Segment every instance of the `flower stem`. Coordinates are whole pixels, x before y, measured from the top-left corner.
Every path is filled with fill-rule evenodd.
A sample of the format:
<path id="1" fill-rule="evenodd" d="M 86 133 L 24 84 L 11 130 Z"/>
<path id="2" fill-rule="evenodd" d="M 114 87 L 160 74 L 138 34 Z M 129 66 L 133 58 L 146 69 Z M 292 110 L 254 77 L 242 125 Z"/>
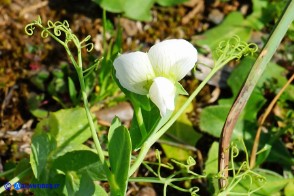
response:
<path id="1" fill-rule="evenodd" d="M 82 59 L 81 50 L 81 46 L 78 40 L 73 40 L 77 48 L 78 52 L 78 62 L 76 62 L 70 50 L 65 46 L 66 51 L 69 56 L 69 57 L 74 65 L 75 68 L 78 75 L 78 77 L 81 89 L 82 97 L 86 114 L 89 124 L 92 136 L 98 155 L 100 160 L 103 165 L 105 165 L 104 162 L 105 159 L 103 151 L 98 138 L 93 120 L 89 107 L 88 99 L 87 97 L 85 83 L 83 72 Z"/>
<path id="2" fill-rule="evenodd" d="M 152 145 L 152 143 L 149 143 L 148 140 L 144 142 L 142 146 L 138 156 L 133 164 L 134 165 L 131 165 L 129 172 L 129 177 L 132 176 L 139 167 L 143 161 L 150 148 Z"/>
<path id="3" fill-rule="evenodd" d="M 78 63 L 79 61 L 79 66 L 75 66 L 78 76 L 80 84 L 83 102 L 84 102 L 84 106 L 89 124 L 92 136 L 98 155 L 103 167 L 105 173 L 110 184 L 110 186 L 111 192 L 115 191 L 117 186 L 116 186 L 114 178 L 105 159 L 103 151 L 99 141 L 91 113 L 89 107 L 86 91 L 84 78 L 83 74 L 82 63 L 81 54 L 79 50 L 78 56 L 79 54 Z"/>
<path id="4" fill-rule="evenodd" d="M 76 67 L 76 69 L 78 76 L 80 84 L 81 89 L 82 97 L 84 104 L 84 106 L 89 124 L 93 139 L 98 155 L 102 164 L 104 163 L 104 159 L 105 159 L 102 148 L 99 141 L 96 131 L 95 126 L 93 122 L 93 119 L 90 112 L 88 104 L 87 96 L 86 92 L 85 85 L 82 68 L 79 66 L 80 67 Z"/>

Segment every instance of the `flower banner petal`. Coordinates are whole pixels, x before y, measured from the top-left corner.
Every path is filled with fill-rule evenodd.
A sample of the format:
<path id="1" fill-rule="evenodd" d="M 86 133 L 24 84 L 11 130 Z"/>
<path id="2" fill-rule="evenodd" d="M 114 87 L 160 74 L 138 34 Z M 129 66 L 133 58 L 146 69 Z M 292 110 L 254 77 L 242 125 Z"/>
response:
<path id="1" fill-rule="evenodd" d="M 169 80 L 163 77 L 156 77 L 150 88 L 149 93 L 151 101 L 159 108 L 161 116 L 165 116 L 165 115 L 168 111 L 172 111 L 175 109 L 175 105 L 174 100 L 175 102 L 176 89 L 174 84 Z"/>
<path id="2" fill-rule="evenodd" d="M 156 44 L 149 49 L 148 56 L 156 76 L 160 76 L 169 78 L 169 79 L 178 81 L 182 79 L 194 66 L 197 60 L 197 51 L 192 44 L 185 40 L 181 39 L 173 39 L 169 40 L 166 40 Z"/>
<path id="3" fill-rule="evenodd" d="M 152 79 L 155 77 L 153 69 L 151 65 L 147 54 L 142 52 L 131 52 L 133 53 L 129 53 L 118 56 L 115 60 L 113 64 L 116 71 L 116 76 L 122 86 L 128 90 L 138 94 L 144 95 L 148 94 L 148 83 L 151 83 Z"/>

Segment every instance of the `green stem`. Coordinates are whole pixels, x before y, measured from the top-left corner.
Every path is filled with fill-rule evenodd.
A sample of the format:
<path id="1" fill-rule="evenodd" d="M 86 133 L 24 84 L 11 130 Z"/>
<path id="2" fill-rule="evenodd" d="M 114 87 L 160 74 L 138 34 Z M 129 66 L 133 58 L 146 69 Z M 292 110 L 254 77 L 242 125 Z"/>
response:
<path id="1" fill-rule="evenodd" d="M 143 161 L 149 149 L 172 125 L 186 109 L 196 96 L 217 71 L 222 67 L 222 65 L 218 65 L 213 69 L 211 71 L 205 79 L 200 84 L 190 96 L 187 100 L 173 117 L 157 132 L 152 135 L 146 140 L 142 146 L 139 154 L 132 166 L 130 168 L 129 172 L 129 176 L 131 176 L 139 167 Z"/>
<path id="2" fill-rule="evenodd" d="M 195 179 L 204 178 L 204 175 L 203 177 L 195 176 L 186 176 L 188 177 L 171 178 L 166 178 L 150 177 L 141 177 L 129 178 L 129 181 L 132 182 L 155 183 L 163 184 L 167 182 L 167 180 L 170 182 L 181 182 L 187 180 L 191 180 Z"/>
<path id="3" fill-rule="evenodd" d="M 0 178 L 4 177 L 5 176 L 14 172 L 15 170 L 15 168 L 14 168 L 12 169 L 11 169 L 7 171 L 5 171 L 0 174 Z"/>
<path id="4" fill-rule="evenodd" d="M 79 66 L 75 66 L 78 76 L 81 88 L 82 97 L 84 104 L 84 106 L 89 124 L 93 140 L 96 147 L 97 152 L 100 160 L 102 164 L 107 177 L 108 181 L 110 184 L 111 192 L 116 192 L 117 186 L 114 179 L 113 175 L 110 170 L 105 159 L 104 153 L 100 144 L 95 127 L 91 113 L 89 107 L 86 91 L 85 84 L 82 67 L 82 62 L 80 50 L 78 50 L 79 59 L 78 57 Z"/>
<path id="5" fill-rule="evenodd" d="M 133 175 L 133 174 L 139 167 L 143 161 L 150 148 L 152 145 L 152 143 L 149 143 L 148 140 L 144 142 L 142 146 L 139 154 L 132 166 L 130 168 L 129 173 L 129 177 Z"/>
<path id="6" fill-rule="evenodd" d="M 27 176 L 30 171 L 31 173 L 31 168 L 28 168 L 22 172 L 8 182 L 12 185 L 19 181 L 25 176 Z M 5 191 L 4 184 L 1 188 L 0 186 L 0 194 L 4 192 Z"/>
<path id="7" fill-rule="evenodd" d="M 80 44 L 75 42 L 75 44 L 80 47 L 78 47 L 78 66 L 75 66 L 78 76 L 80 84 L 82 96 L 87 117 L 92 135 L 93 140 L 100 160 L 103 166 L 104 171 L 106 174 L 108 181 L 110 185 L 111 193 L 116 193 L 118 188 L 117 187 L 116 182 L 112 173 L 111 172 L 107 163 L 105 160 L 104 152 L 103 151 L 98 138 L 96 130 L 91 113 L 89 107 L 88 99 L 87 96 L 86 91 L 85 82 L 83 74 L 82 64 L 81 47 L 77 44 Z M 71 56 L 70 54 L 71 58 L 74 58 Z M 71 55 L 70 51 L 69 52 Z"/>
<path id="8" fill-rule="evenodd" d="M 77 46 L 78 54 L 78 64 L 76 64 L 76 62 L 69 49 L 66 48 L 68 47 L 65 47 L 68 54 L 71 60 L 74 64 L 77 72 L 80 85 L 81 89 L 82 97 L 84 104 L 84 106 L 89 124 L 92 135 L 93 140 L 96 147 L 97 152 L 101 162 L 104 166 L 104 161 L 105 159 L 103 151 L 99 141 L 91 113 L 89 107 L 88 99 L 87 97 L 85 83 L 83 74 L 82 63 L 81 47 L 79 42 L 77 40 L 73 40 L 76 46 Z"/>
<path id="9" fill-rule="evenodd" d="M 101 162 L 103 164 L 105 159 L 103 151 L 98 138 L 91 114 L 89 108 L 88 103 L 87 96 L 85 88 L 85 84 L 83 76 L 82 68 L 80 67 L 76 67 L 76 69 L 78 76 L 81 88 L 82 96 L 87 117 L 92 135 L 95 146 Z"/>
<path id="10" fill-rule="evenodd" d="M 85 83 L 83 74 L 82 63 L 81 51 L 79 43 L 78 44 L 75 40 L 74 42 L 78 49 L 78 65 L 76 62 L 70 50 L 66 47 L 65 48 L 70 59 L 74 65 L 74 68 L 75 66 L 77 72 L 80 85 L 81 89 L 82 97 L 83 100 L 86 113 L 90 128 L 92 135 L 93 140 L 96 147 L 97 152 L 101 162 L 104 166 L 104 159 L 105 159 L 103 151 L 98 138 L 93 120 L 91 114 L 89 107 L 86 91 Z"/>

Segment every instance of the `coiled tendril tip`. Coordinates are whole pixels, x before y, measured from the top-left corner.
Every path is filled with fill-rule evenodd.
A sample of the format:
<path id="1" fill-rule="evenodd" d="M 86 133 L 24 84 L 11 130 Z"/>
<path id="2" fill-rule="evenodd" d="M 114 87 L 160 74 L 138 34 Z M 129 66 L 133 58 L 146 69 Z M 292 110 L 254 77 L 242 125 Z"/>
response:
<path id="1" fill-rule="evenodd" d="M 87 52 L 91 52 L 94 47 L 93 43 L 89 43 L 85 44 L 85 42 L 89 41 L 91 38 L 91 36 L 88 36 L 85 38 L 80 42 L 76 35 L 72 33 L 72 30 L 70 29 L 68 21 L 64 20 L 63 22 L 57 21 L 58 22 L 53 22 L 49 19 L 46 24 L 48 26 L 44 26 L 43 27 L 41 18 L 39 15 L 38 19 L 27 25 L 26 24 L 25 30 L 26 34 L 30 35 L 29 36 L 33 35 L 36 26 L 40 28 L 41 28 L 41 37 L 46 39 L 49 35 L 64 46 L 67 47 L 67 46 L 69 42 L 73 42 L 76 46 L 78 49 L 85 48 L 87 49 Z M 62 36 L 65 35 L 64 37 Z"/>
<path id="2" fill-rule="evenodd" d="M 221 41 L 215 51 L 213 56 L 218 65 L 223 65 L 227 63 L 232 60 L 240 60 L 242 56 L 244 56 L 253 55 L 258 49 L 257 45 L 253 43 L 247 43 L 243 41 L 241 41 L 239 37 L 235 35 L 231 39 L 227 40 Z"/>

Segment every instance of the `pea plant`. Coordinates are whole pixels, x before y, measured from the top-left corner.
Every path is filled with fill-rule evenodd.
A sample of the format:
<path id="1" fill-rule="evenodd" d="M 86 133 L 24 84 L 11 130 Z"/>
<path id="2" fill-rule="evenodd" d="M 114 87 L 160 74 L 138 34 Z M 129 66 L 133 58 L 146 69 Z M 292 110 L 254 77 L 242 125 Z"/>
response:
<path id="1" fill-rule="evenodd" d="M 95 71 L 102 59 L 96 60 L 94 64 L 87 67 L 83 64 L 82 49 L 91 52 L 94 44 L 89 42 L 91 37 L 89 36 L 81 40 L 73 33 L 67 21 L 57 22 L 48 21 L 44 24 L 40 17 L 26 26 L 25 30 L 28 35 L 32 36 L 36 28 L 41 29 L 41 38 L 51 37 L 63 46 L 69 59 L 77 74 L 83 106 L 54 112 L 39 122 L 32 139 L 30 160 L 23 159 L 14 170 L 16 176 L 9 181 L 10 185 L 29 178 L 30 183 L 40 184 L 54 182 L 60 185 L 54 189 L 33 189 L 35 195 L 126 195 L 129 182 L 147 182 L 163 184 L 163 194 L 167 195 L 167 186 L 183 192 L 187 192 L 195 196 L 200 188 L 191 186 L 187 188 L 180 187 L 177 182 L 209 178 L 206 174 L 197 174 L 192 168 L 198 163 L 190 156 L 185 163 L 174 160 L 170 163 L 165 163 L 161 160 L 160 153 L 156 150 L 156 157 L 158 161 L 155 166 L 144 160 L 149 150 L 167 131 L 184 112 L 189 105 L 215 73 L 231 61 L 240 59 L 245 56 L 253 56 L 258 49 L 255 44 L 249 44 L 240 40 L 238 36 L 220 42 L 213 53 L 214 64 L 207 76 L 189 96 L 185 90 L 179 81 L 185 77 L 194 68 L 198 58 L 197 49 L 188 41 L 181 39 L 171 39 L 160 42 L 152 46 L 147 53 L 137 51 L 123 54 L 117 53 L 109 58 L 113 80 L 131 103 L 134 110 L 133 118 L 129 129 L 123 125 L 118 117 L 114 118 L 108 131 L 106 142 L 102 142 L 100 128 L 90 109 L 85 81 L 90 74 Z M 249 165 L 248 153 L 243 141 L 228 142 L 229 147 L 222 153 L 231 153 L 231 164 L 213 177 L 226 182 L 216 194 L 223 195 L 239 195 L 233 188 L 243 180 L 249 181 L 249 188 L 245 194 L 251 194 L 260 189 L 266 180 L 263 176 L 255 172 Z M 142 177 L 134 175 L 142 164 L 155 177 Z M 239 153 L 239 149 L 244 149 L 246 160 L 240 165 L 235 164 L 235 159 Z M 188 96 L 187 100 L 175 112 L 176 104 L 176 99 L 181 95 Z M 163 175 L 162 168 L 173 171 L 170 176 Z M 89 139 L 93 140 L 93 146 L 84 144 Z M 229 170 L 233 173 L 232 177 L 224 176 Z M 0 192 L 5 191 L 2 186 Z M 257 180 L 258 186 L 254 186 Z M 284 37 L 280 33 L 279 37 Z"/>

